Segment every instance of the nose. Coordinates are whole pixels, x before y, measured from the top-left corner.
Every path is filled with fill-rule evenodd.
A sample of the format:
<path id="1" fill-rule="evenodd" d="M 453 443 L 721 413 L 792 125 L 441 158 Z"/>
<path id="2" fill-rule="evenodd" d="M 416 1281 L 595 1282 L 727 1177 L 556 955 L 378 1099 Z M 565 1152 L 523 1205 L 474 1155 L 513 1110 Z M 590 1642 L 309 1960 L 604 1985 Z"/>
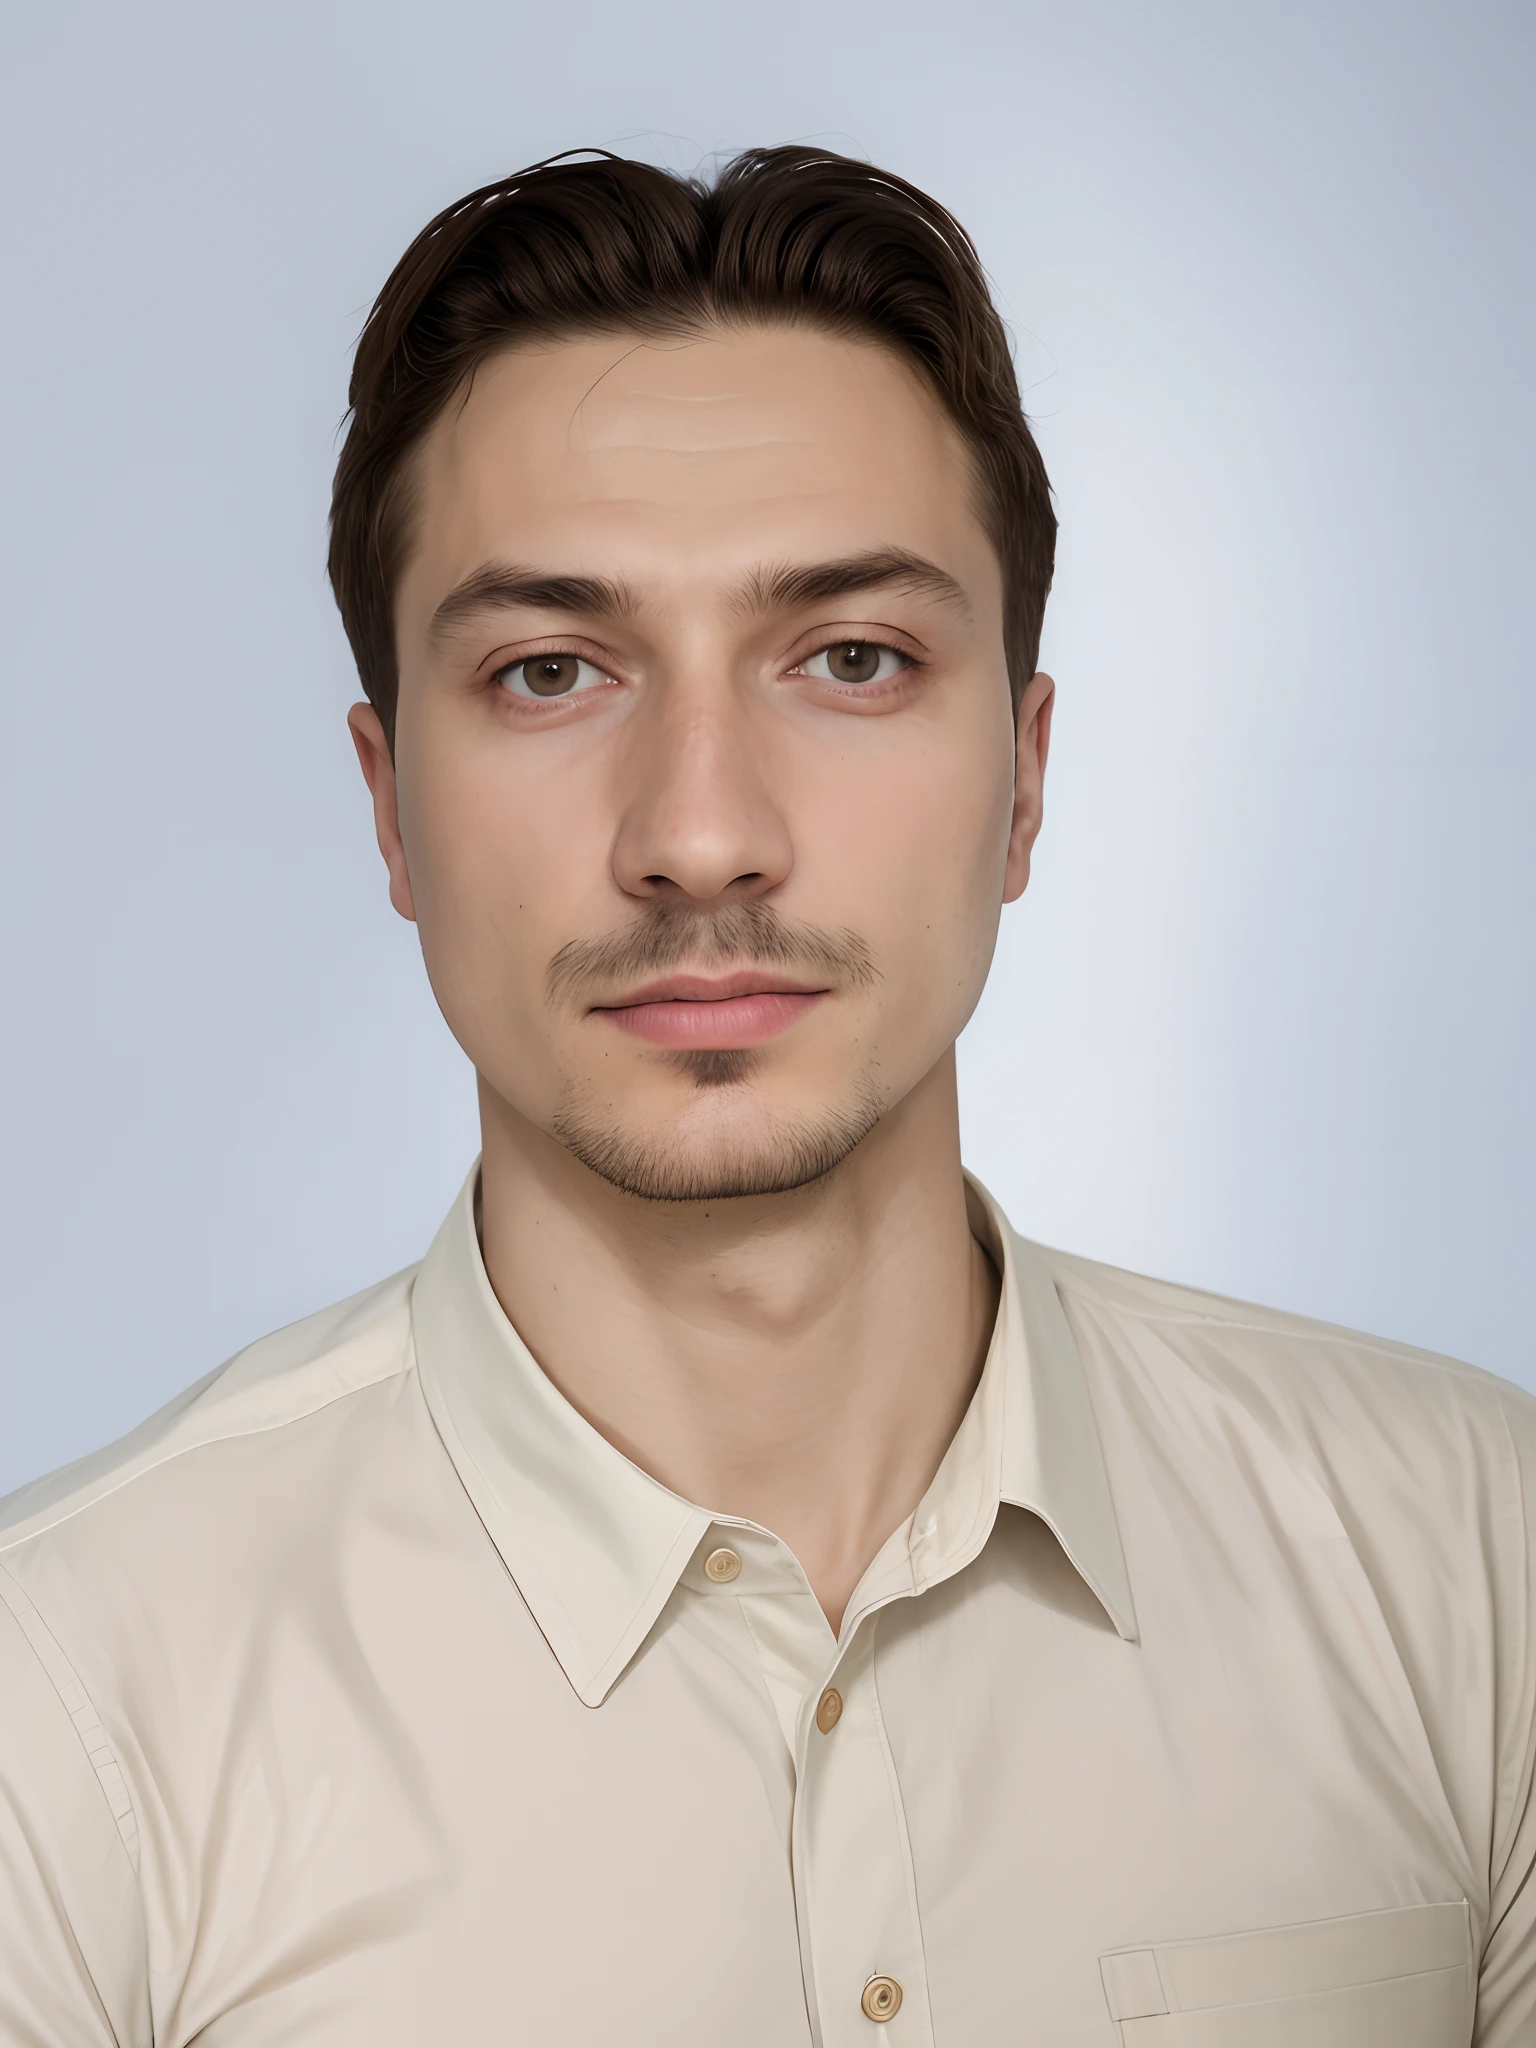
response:
<path id="1" fill-rule="evenodd" d="M 732 690 L 705 682 L 662 692 L 653 714 L 631 726 L 631 745 L 626 749 L 624 802 L 613 854 L 614 879 L 629 896 L 645 899 L 677 895 L 705 903 L 728 895 L 763 896 L 787 879 L 794 859 L 786 818 L 769 785 L 766 752 L 746 706 Z"/>

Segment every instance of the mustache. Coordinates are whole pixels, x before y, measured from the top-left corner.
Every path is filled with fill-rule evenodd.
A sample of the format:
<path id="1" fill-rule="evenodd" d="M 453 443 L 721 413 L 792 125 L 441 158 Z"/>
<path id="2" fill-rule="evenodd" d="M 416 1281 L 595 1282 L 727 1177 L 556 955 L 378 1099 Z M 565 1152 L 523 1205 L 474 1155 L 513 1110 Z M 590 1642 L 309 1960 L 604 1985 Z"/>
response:
<path id="1" fill-rule="evenodd" d="M 557 1001 L 570 1001 L 595 987 L 605 991 L 668 969 L 689 966 L 749 966 L 790 970 L 848 988 L 868 987 L 880 978 L 869 948 L 859 933 L 786 920 L 767 903 L 751 899 L 704 911 L 663 902 L 655 904 L 635 924 L 598 939 L 570 941 L 553 956 L 547 971 L 548 993 Z"/>

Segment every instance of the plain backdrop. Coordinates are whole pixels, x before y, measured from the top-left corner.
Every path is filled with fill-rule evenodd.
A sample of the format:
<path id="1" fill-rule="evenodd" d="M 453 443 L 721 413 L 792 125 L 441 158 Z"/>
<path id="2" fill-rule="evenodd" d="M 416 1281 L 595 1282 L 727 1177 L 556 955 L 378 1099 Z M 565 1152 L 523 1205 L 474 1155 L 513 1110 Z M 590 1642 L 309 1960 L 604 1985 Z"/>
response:
<path id="1" fill-rule="evenodd" d="M 979 0 L 775 0 L 562 0 L 269 0 L 263 5 L 11 3 L 0 52 L 4 313 L 0 328 L 0 850 L 4 879 L 1 1488 L 109 1439 L 244 1342 L 418 1257 L 476 1150 L 471 1074 L 434 1009 L 411 929 L 392 915 L 343 718 L 356 686 L 322 572 L 326 503 L 352 343 L 388 267 L 431 213 L 476 185 L 560 148 L 601 143 L 687 170 L 745 144 L 812 139 L 883 162 L 938 195 L 972 230 L 995 284 L 1059 502 L 1063 541 L 1044 657 L 1061 684 L 1045 833 L 1028 899 L 1008 915 L 989 993 L 961 1045 L 967 1156 L 1025 1231 L 1090 1255 L 1413 1341 L 1532 1383 L 1536 805 L 1533 801 L 1531 252 L 1536 16 L 1528 5 Z"/>

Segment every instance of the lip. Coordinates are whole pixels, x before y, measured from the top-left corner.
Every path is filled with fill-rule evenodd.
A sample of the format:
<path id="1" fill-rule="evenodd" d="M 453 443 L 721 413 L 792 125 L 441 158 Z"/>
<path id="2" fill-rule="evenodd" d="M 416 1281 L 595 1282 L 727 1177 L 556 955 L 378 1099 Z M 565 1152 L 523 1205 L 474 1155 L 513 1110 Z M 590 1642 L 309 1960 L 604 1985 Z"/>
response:
<path id="1" fill-rule="evenodd" d="M 617 1009 L 663 1002 L 707 1003 L 766 994 L 810 995 L 827 993 L 825 987 L 761 969 L 744 969 L 722 976 L 678 974 L 656 980 L 628 993 L 622 1004 L 602 1007 Z"/>
<path id="2" fill-rule="evenodd" d="M 757 970 L 720 977 L 676 975 L 642 986 L 622 1004 L 599 1006 L 592 1013 L 651 1043 L 678 1049 L 719 1050 L 748 1049 L 778 1036 L 827 996 L 828 989 L 807 986 Z"/>

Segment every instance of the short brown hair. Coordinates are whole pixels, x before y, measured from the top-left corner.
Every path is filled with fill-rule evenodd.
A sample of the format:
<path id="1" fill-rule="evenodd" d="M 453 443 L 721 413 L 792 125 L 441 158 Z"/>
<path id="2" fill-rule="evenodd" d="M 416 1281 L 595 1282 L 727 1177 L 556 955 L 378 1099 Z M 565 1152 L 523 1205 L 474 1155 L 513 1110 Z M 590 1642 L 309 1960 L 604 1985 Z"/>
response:
<path id="1" fill-rule="evenodd" d="M 468 195 L 435 218 L 406 251 L 376 300 L 359 340 L 349 392 L 350 418 L 333 489 L 328 571 L 365 690 L 392 741 L 398 678 L 391 606 L 410 535 L 410 459 L 456 389 L 490 355 L 520 342 L 618 331 L 658 336 L 741 322 L 806 323 L 883 345 L 919 371 L 965 439 L 974 461 L 984 519 L 1003 570 L 1005 647 L 1015 700 L 1035 668 L 1057 530 L 1045 469 L 1021 409 L 1008 341 L 971 239 L 940 204 L 892 174 L 826 151 L 792 146 L 742 152 L 708 182 L 598 151 L 548 160 Z"/>

